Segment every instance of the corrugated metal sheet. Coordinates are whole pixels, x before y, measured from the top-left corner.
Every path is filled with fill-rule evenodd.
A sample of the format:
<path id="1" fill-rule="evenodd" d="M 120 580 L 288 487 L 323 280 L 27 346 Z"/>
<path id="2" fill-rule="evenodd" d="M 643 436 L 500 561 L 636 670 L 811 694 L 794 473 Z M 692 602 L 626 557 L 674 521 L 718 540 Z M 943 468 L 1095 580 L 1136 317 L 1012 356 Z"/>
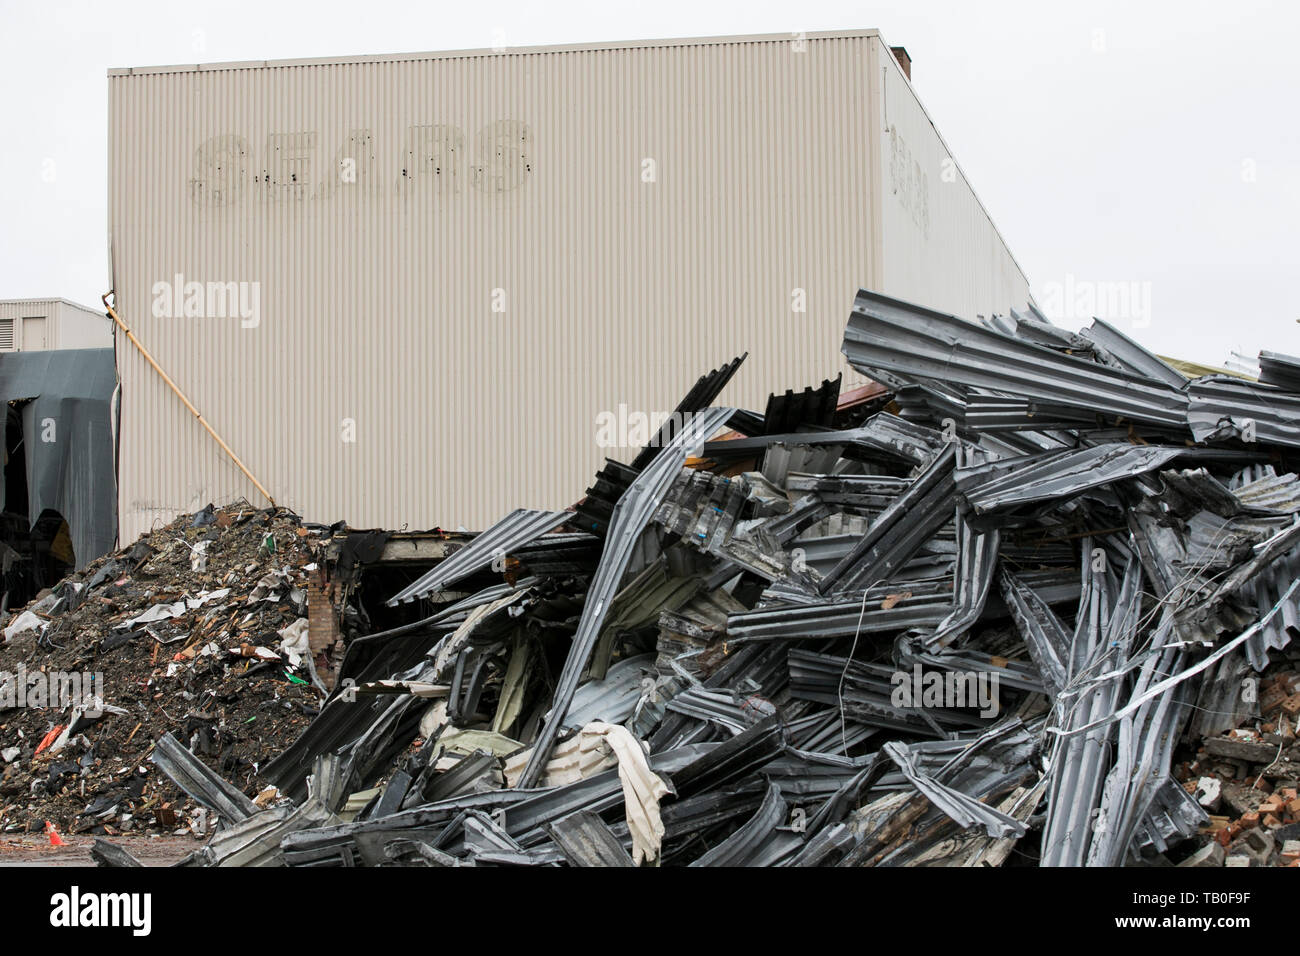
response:
<path id="1" fill-rule="evenodd" d="M 425 597 L 489 565 L 495 560 L 503 560 L 518 547 L 530 543 L 564 522 L 570 515 L 564 511 L 546 512 L 518 508 L 475 538 L 472 542 L 439 563 L 430 571 L 392 597 L 387 603 L 393 605 Z"/>
<path id="2" fill-rule="evenodd" d="M 512 507 L 564 507 L 579 497 L 606 455 L 626 461 L 637 451 L 636 414 L 667 412 L 702 372 L 748 350 L 749 361 L 723 397 L 729 404 L 762 409 L 768 391 L 823 381 L 845 370 L 837 354 L 840 331 L 859 285 L 900 292 L 962 315 L 1023 305 L 1028 286 L 964 182 L 940 183 L 934 131 L 907 85 L 884 76 L 893 60 L 873 30 L 853 33 L 685 41 L 117 71 L 110 73 L 110 224 L 118 312 L 277 499 L 315 520 L 347 519 L 356 526 L 485 527 Z M 118 349 L 123 384 L 120 513 L 124 541 L 181 510 L 255 492 L 133 349 Z M 888 183 L 888 115 L 929 171 L 928 231 L 901 219 Z M 244 283 L 246 316 L 166 317 L 153 309 L 188 283 Z M 348 160 L 357 181 L 341 182 L 339 162 Z M 976 287 L 951 285 L 975 274 Z"/>

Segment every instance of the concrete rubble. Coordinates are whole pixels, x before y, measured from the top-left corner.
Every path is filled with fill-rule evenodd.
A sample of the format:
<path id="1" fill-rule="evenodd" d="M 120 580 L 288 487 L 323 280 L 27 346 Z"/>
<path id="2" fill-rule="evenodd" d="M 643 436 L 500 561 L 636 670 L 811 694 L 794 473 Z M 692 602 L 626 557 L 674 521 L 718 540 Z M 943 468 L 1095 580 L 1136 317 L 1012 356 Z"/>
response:
<path id="1" fill-rule="evenodd" d="M 242 619 L 253 596 L 244 577 L 219 598 L 190 589 L 117 611 L 130 627 L 180 630 L 177 647 L 218 646 L 212 667 L 230 669 L 232 647 L 261 646 L 273 671 L 326 670 L 294 687 L 320 709 L 251 776 L 206 760 L 184 720 L 151 736 L 150 762 L 214 819 L 211 839 L 185 861 L 190 866 L 870 866 L 1262 866 L 1300 863 L 1300 645 L 1290 646 L 1300 627 L 1300 380 L 1285 374 L 1298 360 L 1265 352 L 1265 383 L 1226 375 L 1192 380 L 1107 324 L 1067 333 L 1033 311 L 974 323 L 860 291 L 843 339 L 846 360 L 875 385 L 841 395 L 838 380 L 772 397 L 762 413 L 715 404 L 743 357 L 704 376 L 631 463 L 610 460 L 572 509 L 512 511 L 388 597 L 410 620 L 382 631 L 343 633 L 335 659 L 315 656 L 296 615 L 285 614 L 249 635 L 195 636 L 207 613 Z M 129 866 L 129 855 L 105 846 L 102 862 Z"/>

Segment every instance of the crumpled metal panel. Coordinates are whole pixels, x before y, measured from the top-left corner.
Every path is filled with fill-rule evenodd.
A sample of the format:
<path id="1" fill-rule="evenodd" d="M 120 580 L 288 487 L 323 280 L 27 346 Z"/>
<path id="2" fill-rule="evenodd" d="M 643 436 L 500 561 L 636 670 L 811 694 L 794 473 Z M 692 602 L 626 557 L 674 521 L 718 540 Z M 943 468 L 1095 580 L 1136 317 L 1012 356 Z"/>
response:
<path id="1" fill-rule="evenodd" d="M 1127 336 L 1114 326 L 1098 318 L 1094 318 L 1092 325 L 1081 330 L 1081 335 L 1095 343 L 1118 361 L 1119 366 L 1135 373 L 1160 381 L 1173 388 L 1183 389 L 1190 380 L 1180 372 Z"/>
<path id="2" fill-rule="evenodd" d="M 1110 572 L 1085 565 L 1085 594 L 1071 647 L 1067 672 L 1069 683 L 1057 696 L 1054 709 L 1063 730 L 1076 731 L 1113 716 L 1121 703 L 1121 669 L 1126 662 L 1136 633 L 1141 594 L 1138 562 L 1132 559 L 1125 569 L 1122 585 L 1117 585 Z M 1043 866 L 1082 866 L 1088 860 L 1089 848 L 1094 836 L 1094 819 L 1105 782 L 1110 732 L 1105 726 L 1057 737 L 1051 750 L 1048 814 L 1043 836 L 1041 861 Z M 1110 674 L 1109 679 L 1097 679 L 1095 675 Z"/>
<path id="3" fill-rule="evenodd" d="M 733 410 L 729 408 L 711 408 L 690 419 L 689 423 L 638 476 L 620 499 L 614 510 L 604 553 L 589 589 L 578 628 L 556 690 L 551 714 L 540 735 L 532 757 L 522 776 L 520 786 L 527 786 L 536 780 L 562 725 L 610 604 L 638 539 L 684 464 L 686 457 L 727 421 Z"/>
<path id="4" fill-rule="evenodd" d="M 839 430 L 811 430 L 803 432 L 759 436 L 710 442 L 704 448 L 705 457 L 723 460 L 742 458 L 761 453 L 774 444 L 795 445 L 853 445 L 887 454 L 922 465 L 928 464 L 942 448 L 945 441 L 940 433 L 886 412 L 879 412 L 858 428 Z"/>
<path id="5" fill-rule="evenodd" d="M 908 749 L 898 742 L 891 741 L 886 743 L 882 749 L 897 765 L 910 782 L 938 808 L 962 827 L 984 826 L 988 836 L 1002 838 L 1023 835 L 1026 831 L 1024 823 L 1001 812 L 960 791 L 945 786 L 937 780 L 921 771 Z"/>
<path id="6" fill-rule="evenodd" d="M 952 609 L 951 602 L 943 596 L 923 595 L 899 599 L 888 607 L 879 606 L 891 595 L 882 592 L 874 601 L 870 598 L 748 611 L 730 615 L 727 630 L 729 640 L 736 642 L 840 637 L 861 633 L 867 634 L 902 630 L 911 627 L 935 626 L 948 617 Z M 900 584 L 894 593 L 903 593 L 911 589 Z"/>
<path id="7" fill-rule="evenodd" d="M 1269 351 L 1261 351 L 1258 356 L 1260 369 L 1260 383 L 1300 394 L 1300 357 Z"/>
<path id="8" fill-rule="evenodd" d="M 1266 443 L 1300 449 L 1300 395 L 1263 385 L 1258 385 L 1228 376 L 1207 376 L 1193 381 L 1187 388 L 1189 399 L 1187 418 L 1194 438 L 1199 442 L 1240 439 L 1250 444 Z"/>
<path id="9" fill-rule="evenodd" d="M 632 714 L 642 694 L 644 681 L 655 674 L 654 655 L 648 653 L 624 659 L 612 665 L 603 679 L 587 681 L 575 693 L 564 721 L 564 727 L 576 729 L 596 720 L 619 724 Z"/>
<path id="10" fill-rule="evenodd" d="M 213 772 L 175 739 L 171 733 L 166 733 L 156 742 L 150 760 L 172 779 L 184 792 L 203 805 L 213 810 L 230 823 L 240 823 L 256 813 L 257 807 L 237 789 Z"/>
<path id="11" fill-rule="evenodd" d="M 952 519 L 957 499 L 953 471 L 957 462 L 959 443 L 953 442 L 947 444 L 918 477 L 878 516 L 860 542 L 817 585 L 822 594 L 838 593 L 855 588 L 870 587 L 881 581 L 891 579 L 904 562 L 919 550 L 941 525 Z"/>
<path id="12" fill-rule="evenodd" d="M 1108 367 L 992 331 L 957 318 L 860 289 L 845 333 L 842 350 L 853 367 L 869 377 L 878 370 L 914 381 L 931 380 L 994 390 L 1056 405 L 1086 408 L 1107 415 L 1178 428 L 1185 427 L 1188 399 L 1180 390 L 1140 375 Z"/>
<path id="13" fill-rule="evenodd" d="M 562 524 L 572 516 L 568 511 L 540 511 L 528 509 L 516 509 L 410 585 L 385 602 L 390 606 L 429 596 L 511 554 L 514 549 L 531 542 Z"/>
<path id="14" fill-rule="evenodd" d="M 1097 446 L 1004 461 L 997 461 L 957 470 L 955 480 L 959 491 L 979 515 L 985 516 L 1074 496 L 1083 491 L 1156 470 L 1175 458 L 1182 452 L 1177 448 L 1109 443 Z"/>
<path id="15" fill-rule="evenodd" d="M 1229 484 L 1231 489 L 1239 500 L 1245 504 L 1287 514 L 1300 513 L 1300 476 L 1294 473 L 1277 475 L 1272 465 L 1256 467 L 1240 474 Z"/>

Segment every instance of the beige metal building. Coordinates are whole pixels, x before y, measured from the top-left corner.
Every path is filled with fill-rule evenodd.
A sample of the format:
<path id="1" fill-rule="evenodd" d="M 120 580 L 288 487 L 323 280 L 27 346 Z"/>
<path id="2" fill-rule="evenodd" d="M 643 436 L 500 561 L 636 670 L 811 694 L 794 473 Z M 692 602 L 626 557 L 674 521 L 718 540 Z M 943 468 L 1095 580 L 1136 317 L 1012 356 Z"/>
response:
<path id="1" fill-rule="evenodd" d="M 31 351 L 62 349 L 108 348 L 113 345 L 113 323 L 102 310 L 97 311 L 60 298 L 52 299 L 22 299 L 0 300 L 0 352 Z"/>
<path id="2" fill-rule="evenodd" d="M 564 506 L 579 498 L 606 456 L 630 460 L 645 416 L 669 411 L 700 374 L 747 350 L 749 358 L 721 401 L 761 409 L 768 392 L 849 374 L 838 347 L 855 292 L 862 285 L 972 318 L 1027 303 L 1029 284 L 922 107 L 895 55 L 874 30 L 847 33 L 743 37 L 113 70 L 110 74 L 109 202 L 113 275 L 119 313 L 277 499 L 313 520 L 347 519 L 356 526 L 482 528 L 513 506 Z M 130 345 L 121 339 L 120 519 L 123 542 L 182 511 L 256 492 Z"/>

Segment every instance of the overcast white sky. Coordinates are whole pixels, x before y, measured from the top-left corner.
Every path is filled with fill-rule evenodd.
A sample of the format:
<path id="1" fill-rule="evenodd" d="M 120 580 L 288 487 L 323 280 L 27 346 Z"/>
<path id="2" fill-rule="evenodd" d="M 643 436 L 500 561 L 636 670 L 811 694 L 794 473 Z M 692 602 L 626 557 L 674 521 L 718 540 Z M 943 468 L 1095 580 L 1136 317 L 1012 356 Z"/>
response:
<path id="1" fill-rule="evenodd" d="M 0 160 L 0 298 L 60 296 L 96 306 L 107 287 L 106 70 L 112 67 L 488 47 L 501 35 L 510 46 L 685 36 L 879 28 L 889 43 L 906 46 L 914 61 L 913 84 L 1039 295 L 1068 282 L 1149 282 L 1151 322 L 1132 334 L 1159 352 L 1220 365 L 1233 349 L 1252 355 L 1261 348 L 1300 354 L 1300 35 L 1300 4 L 1251 2 L 946 2 L 919 0 L 862 3 L 802 2 L 511 2 L 391 3 L 384 0 L 296 2 L 0 2 L 0 121 L 7 132 Z"/>

